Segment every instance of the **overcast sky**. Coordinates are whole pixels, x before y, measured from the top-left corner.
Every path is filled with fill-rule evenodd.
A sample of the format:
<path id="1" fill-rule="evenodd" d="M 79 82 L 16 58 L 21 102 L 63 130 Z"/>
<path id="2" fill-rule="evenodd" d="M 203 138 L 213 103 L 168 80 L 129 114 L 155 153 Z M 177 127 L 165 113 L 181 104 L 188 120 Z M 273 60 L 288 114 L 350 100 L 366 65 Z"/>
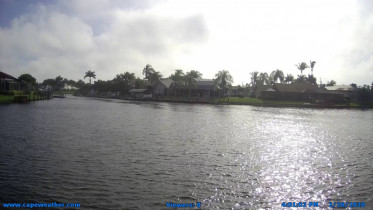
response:
<path id="1" fill-rule="evenodd" d="M 47 78 L 54 78 L 59 75 L 75 80 L 82 79 L 87 70 L 95 71 L 98 79 L 108 80 L 125 71 L 133 72 L 138 76 L 143 77 L 141 73 L 146 64 L 150 64 L 166 78 L 177 69 L 201 71 L 204 78 L 213 78 L 216 72 L 224 69 L 230 71 L 234 80 L 234 84 L 249 83 L 251 71 L 268 72 L 278 69 L 295 76 L 301 73 L 295 66 L 298 62 L 316 60 L 314 76 L 324 82 L 333 79 L 339 84 L 356 83 L 360 85 L 373 83 L 373 1 L 369 0 L 233 0 L 226 1 L 212 0 L 161 0 L 157 1 L 119 0 L 63 0 L 59 1 L 33 0 L 0 0 L 0 70 L 17 77 L 23 73 L 30 73 L 40 82 Z"/>

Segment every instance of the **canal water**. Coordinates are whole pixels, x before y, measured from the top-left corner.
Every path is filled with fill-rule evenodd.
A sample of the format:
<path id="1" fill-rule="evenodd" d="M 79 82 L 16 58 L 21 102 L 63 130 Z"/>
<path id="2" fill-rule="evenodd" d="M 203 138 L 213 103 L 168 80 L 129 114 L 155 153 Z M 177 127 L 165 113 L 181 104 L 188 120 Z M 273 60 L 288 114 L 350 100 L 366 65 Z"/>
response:
<path id="1" fill-rule="evenodd" d="M 34 202 L 80 203 L 83 209 L 167 209 L 166 202 L 181 203 L 201 203 L 203 209 L 236 209 L 281 208 L 282 202 L 318 202 L 319 206 L 326 207 L 332 202 L 372 202 L 373 186 L 373 110 L 352 110 L 284 108 L 206 105 L 108 100 L 70 97 L 66 99 L 56 99 L 25 104 L 0 105 L 0 202 Z"/>

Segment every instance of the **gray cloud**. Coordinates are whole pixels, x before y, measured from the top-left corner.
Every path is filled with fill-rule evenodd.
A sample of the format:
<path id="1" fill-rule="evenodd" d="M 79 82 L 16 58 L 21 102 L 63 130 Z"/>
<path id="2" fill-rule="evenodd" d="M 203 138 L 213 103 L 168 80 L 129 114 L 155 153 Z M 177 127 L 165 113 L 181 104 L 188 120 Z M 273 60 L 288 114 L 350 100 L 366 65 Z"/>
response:
<path id="1" fill-rule="evenodd" d="M 131 71 L 140 76 L 141 70 L 147 63 L 164 68 L 171 67 L 174 59 L 182 50 L 191 49 L 196 45 L 204 42 L 207 37 L 207 30 L 202 16 L 195 16 L 180 18 L 174 18 L 162 17 L 142 11 L 123 10 L 119 9 L 108 11 L 110 17 L 105 29 L 99 34 L 94 34 L 92 25 L 79 15 L 68 15 L 55 8 L 57 6 L 47 6 L 40 4 L 34 8 L 32 13 L 25 14 L 13 20 L 10 28 L 0 28 L 0 68 L 4 71 L 17 76 L 23 73 L 29 73 L 37 77 L 39 81 L 59 75 L 74 79 L 81 79 L 85 71 L 92 68 L 100 79 L 111 79 L 118 73 L 125 71 Z M 174 69 L 158 69 L 164 74 Z M 112 9 L 108 4 L 107 8 Z M 78 7 L 76 12 L 80 11 Z"/>

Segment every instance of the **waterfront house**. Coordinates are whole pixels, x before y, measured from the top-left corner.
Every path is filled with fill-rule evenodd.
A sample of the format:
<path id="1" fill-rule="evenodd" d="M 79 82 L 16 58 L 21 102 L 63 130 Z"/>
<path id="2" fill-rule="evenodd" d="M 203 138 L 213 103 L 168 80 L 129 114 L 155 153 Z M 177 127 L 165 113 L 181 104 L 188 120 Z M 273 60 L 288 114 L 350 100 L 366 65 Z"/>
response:
<path id="1" fill-rule="evenodd" d="M 212 79 L 201 79 L 199 78 L 194 80 L 196 80 L 196 86 L 194 89 L 197 94 L 197 96 L 206 97 L 212 97 L 216 95 L 215 86 L 215 81 Z"/>
<path id="2" fill-rule="evenodd" d="M 272 88 L 272 85 L 258 85 L 256 88 L 255 93 L 255 97 L 258 98 L 262 98 L 262 92 L 266 91 Z"/>
<path id="3" fill-rule="evenodd" d="M 17 78 L 14 77 L 10 75 L 0 71 L 0 91 L 3 92 L 16 91 L 20 91 L 21 89 L 21 85 Z"/>
<path id="4" fill-rule="evenodd" d="M 359 99 L 359 90 L 356 86 L 350 85 L 335 85 L 333 86 L 326 86 L 325 89 L 329 91 L 331 93 L 342 94 L 347 100 L 352 101 L 358 101 Z"/>
<path id="5" fill-rule="evenodd" d="M 239 86 L 232 86 L 228 91 L 228 96 L 235 97 L 243 97 L 245 93 L 244 90 L 245 89 Z"/>
<path id="6" fill-rule="evenodd" d="M 166 79 L 161 79 L 153 85 L 153 91 L 154 95 L 159 96 L 168 96 L 169 92 L 169 90 L 171 86 L 174 82 L 171 78 L 164 78 Z"/>
<path id="7" fill-rule="evenodd" d="M 314 102 L 321 101 L 330 103 L 339 102 L 344 102 L 343 94 L 331 92 L 325 89 L 322 89 L 315 85 L 309 83 L 303 82 L 295 82 L 291 84 L 277 84 L 279 83 L 274 84 L 269 88 L 260 92 L 260 97 L 264 99 L 275 100 L 284 100 L 305 101 Z"/>
<path id="8" fill-rule="evenodd" d="M 170 89 L 170 95 L 174 96 L 189 97 L 213 97 L 218 95 L 216 90 L 215 87 L 215 81 L 212 79 L 206 79 L 198 78 L 194 80 L 194 84 L 189 86 L 175 86 L 173 83 Z"/>

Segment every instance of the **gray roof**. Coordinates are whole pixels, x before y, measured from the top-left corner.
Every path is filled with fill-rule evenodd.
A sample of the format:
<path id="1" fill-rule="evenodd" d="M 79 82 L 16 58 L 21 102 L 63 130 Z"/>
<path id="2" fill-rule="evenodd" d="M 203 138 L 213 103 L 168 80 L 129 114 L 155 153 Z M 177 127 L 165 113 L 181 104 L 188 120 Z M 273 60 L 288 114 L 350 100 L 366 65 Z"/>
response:
<path id="1" fill-rule="evenodd" d="M 358 90 L 350 85 L 335 85 L 333 86 L 326 86 L 325 88 L 328 90 L 333 90 L 348 91 L 354 91 Z"/>
<path id="2" fill-rule="evenodd" d="M 295 92 L 299 93 L 310 92 L 319 93 L 323 91 L 315 85 L 305 82 L 295 82 L 291 84 L 283 84 L 277 83 L 273 85 L 273 89 L 277 90 L 279 92 Z"/>
<path id="3" fill-rule="evenodd" d="M 207 86 L 215 86 L 215 81 L 212 79 L 205 79 L 197 78 L 196 80 L 195 78 L 198 87 Z"/>
<path id="4" fill-rule="evenodd" d="M 172 85 L 174 81 L 170 78 L 164 78 L 166 79 L 161 79 L 159 82 L 163 84 L 164 86 L 168 88 Z"/>
<path id="5" fill-rule="evenodd" d="M 266 90 L 264 91 L 272 92 L 276 92 L 274 89 L 270 88 L 269 88 Z"/>
<path id="6" fill-rule="evenodd" d="M 270 88 L 272 88 L 272 85 L 258 85 L 256 89 L 256 91 L 261 91 L 259 92 L 264 91 L 265 91 L 269 89 Z"/>
<path id="7" fill-rule="evenodd" d="M 14 77 L 1 71 L 0 72 L 0 78 L 3 79 L 7 79 L 16 80 L 18 79 Z"/>
<path id="8" fill-rule="evenodd" d="M 239 88 L 239 86 L 231 86 L 231 88 L 229 89 L 234 90 L 238 90 Z"/>
<path id="9" fill-rule="evenodd" d="M 128 92 L 130 93 L 143 93 L 149 89 L 133 89 Z"/>

